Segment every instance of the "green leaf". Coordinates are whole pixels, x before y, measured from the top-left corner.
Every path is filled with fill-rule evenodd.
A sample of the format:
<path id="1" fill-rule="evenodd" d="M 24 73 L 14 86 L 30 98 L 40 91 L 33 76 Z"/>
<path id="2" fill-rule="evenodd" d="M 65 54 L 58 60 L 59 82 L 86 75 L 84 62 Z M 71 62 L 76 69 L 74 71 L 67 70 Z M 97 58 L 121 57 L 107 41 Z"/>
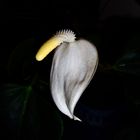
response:
<path id="1" fill-rule="evenodd" d="M 3 119 L 5 126 L 7 126 L 7 130 L 9 127 L 9 133 L 10 131 L 12 132 L 13 130 L 13 135 L 14 133 L 15 137 L 18 137 L 20 129 L 21 129 L 22 122 L 25 114 L 28 100 L 32 91 L 32 88 L 29 86 L 22 86 L 14 84 L 9 84 L 2 86 L 0 92 L 0 108 L 1 116 Z"/>
<path id="2" fill-rule="evenodd" d="M 137 140 L 138 139 L 136 130 L 134 129 L 136 128 L 125 128 L 121 130 L 116 134 L 116 135 L 114 139 L 115 140 Z"/>
<path id="3" fill-rule="evenodd" d="M 130 74 L 132 74 L 140 76 L 140 53 L 138 52 L 137 52 L 131 51 L 133 52 L 129 52 L 121 57 L 121 60 L 120 58 L 114 66 L 114 69 L 118 71 Z"/>
<path id="4" fill-rule="evenodd" d="M 25 140 L 30 139 L 40 140 L 43 139 L 47 139 L 52 138 L 50 139 L 56 140 L 61 139 L 62 134 L 63 130 L 63 126 L 61 118 L 59 115 L 49 103 L 45 97 L 43 92 L 42 91 L 38 92 L 35 91 L 32 86 L 23 86 L 15 84 L 7 84 L 3 86 L 2 86 L 0 90 L 0 125 L 1 123 L 0 129 L 5 135 L 6 133 L 5 138 Z"/>
<path id="5" fill-rule="evenodd" d="M 133 38 L 129 40 L 126 44 L 126 49 L 124 53 L 116 63 L 113 67 L 115 70 L 129 74 L 134 74 L 132 75 L 140 76 L 140 43 L 139 38 L 140 40 L 140 35 L 136 35 L 132 37 Z"/>

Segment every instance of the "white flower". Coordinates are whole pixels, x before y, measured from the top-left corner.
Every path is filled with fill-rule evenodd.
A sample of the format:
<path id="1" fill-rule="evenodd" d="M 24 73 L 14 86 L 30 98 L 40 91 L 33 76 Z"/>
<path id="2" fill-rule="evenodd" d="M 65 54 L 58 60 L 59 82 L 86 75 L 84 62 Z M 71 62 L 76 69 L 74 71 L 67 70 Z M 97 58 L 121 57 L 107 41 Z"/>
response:
<path id="1" fill-rule="evenodd" d="M 81 39 L 82 40 L 75 40 L 75 36 L 73 32 L 69 30 L 67 31 L 63 31 L 59 32 L 52 38 L 43 45 L 38 52 L 36 56 L 36 60 L 40 61 L 54 48 L 58 47 L 55 52 L 52 64 L 50 79 L 51 85 L 51 89 L 52 97 L 56 105 L 61 112 L 68 116 L 72 119 L 81 121 L 80 120 L 80 119 L 75 116 L 74 113 L 74 109 L 80 97 L 88 85 L 92 78 L 95 73 L 98 63 L 98 54 L 95 46 L 89 42 L 85 40 Z"/>

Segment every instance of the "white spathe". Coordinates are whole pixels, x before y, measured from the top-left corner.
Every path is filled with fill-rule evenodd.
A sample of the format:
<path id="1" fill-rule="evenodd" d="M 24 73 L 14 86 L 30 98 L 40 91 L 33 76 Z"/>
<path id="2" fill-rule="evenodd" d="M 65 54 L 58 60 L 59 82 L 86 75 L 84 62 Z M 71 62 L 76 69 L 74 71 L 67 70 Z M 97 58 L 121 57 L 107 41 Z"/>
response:
<path id="1" fill-rule="evenodd" d="M 58 47 L 55 52 L 52 64 L 51 73 L 50 77 L 51 91 L 53 99 L 56 105 L 61 112 L 68 116 L 72 119 L 81 121 L 80 120 L 80 119 L 75 116 L 74 115 L 74 109 L 80 97 L 91 80 L 96 70 L 98 63 L 98 54 L 95 46 L 88 41 L 82 39 L 80 40 L 76 40 L 73 42 L 64 42 L 59 46 Z"/>

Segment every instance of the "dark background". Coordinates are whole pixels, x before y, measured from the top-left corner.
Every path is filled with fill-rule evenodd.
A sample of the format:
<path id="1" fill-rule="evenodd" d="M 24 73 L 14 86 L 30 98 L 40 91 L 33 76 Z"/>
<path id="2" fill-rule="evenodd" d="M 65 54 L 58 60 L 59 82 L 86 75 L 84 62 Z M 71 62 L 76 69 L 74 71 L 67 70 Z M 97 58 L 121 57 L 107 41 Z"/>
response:
<path id="1" fill-rule="evenodd" d="M 138 98 L 137 94 L 139 93 L 139 70 L 137 65 L 136 69 L 137 73 L 135 74 L 120 72 L 110 69 L 125 52 L 128 48 L 139 47 L 140 33 L 140 0 L 109 0 L 77 1 L 39 1 L 37 2 L 29 0 L 21 1 L 7 1 L 0 1 L 0 33 L 1 37 L 0 42 L 0 57 L 1 81 L 0 79 L 1 84 L 9 80 L 12 81 L 7 74 L 6 68 L 9 56 L 16 46 L 23 41 L 31 38 L 35 38 L 34 52 L 36 52 L 41 45 L 41 44 L 58 31 L 62 29 L 72 29 L 76 34 L 77 38 L 84 38 L 90 41 L 96 45 L 99 55 L 99 66 L 95 75 L 85 93 L 81 98 L 76 107 L 75 112 L 83 121 L 83 123 L 71 120 L 62 114 L 60 113 L 64 122 L 64 131 L 62 139 L 65 140 L 69 139 L 94 140 L 135 140 L 139 138 L 139 130 L 136 128 L 139 127 L 139 103 L 137 106 L 131 99 Z M 48 66 L 51 66 L 51 54 L 50 59 Z M 44 71 L 43 66 L 40 67 L 40 71 Z M 49 79 L 49 69 L 46 74 Z M 132 40 L 131 45 L 129 45 L 129 40 Z"/>

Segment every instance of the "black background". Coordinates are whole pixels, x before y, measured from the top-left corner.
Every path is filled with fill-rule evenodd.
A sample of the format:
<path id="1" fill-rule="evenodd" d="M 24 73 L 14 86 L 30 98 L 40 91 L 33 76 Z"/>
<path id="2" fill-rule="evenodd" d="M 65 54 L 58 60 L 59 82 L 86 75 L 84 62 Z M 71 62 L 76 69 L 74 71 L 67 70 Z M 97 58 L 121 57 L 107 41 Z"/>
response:
<path id="1" fill-rule="evenodd" d="M 116 4 L 109 0 L 77 1 L 37 1 L 37 2 L 29 0 L 21 1 L 12 1 L 2 1 L 0 5 L 0 46 L 1 51 L 0 52 L 1 83 L 7 81 L 5 74 L 6 76 L 6 65 L 10 54 L 15 47 L 22 41 L 32 37 L 36 38 L 36 43 L 35 50 L 37 51 L 41 44 L 58 31 L 62 29 L 72 29 L 76 34 L 77 38 L 84 38 L 94 43 L 97 47 L 99 55 L 99 64 L 114 64 L 124 51 L 125 51 L 127 42 L 136 34 L 140 34 L 140 16 L 139 9 L 137 13 L 136 6 L 132 6 L 130 1 L 136 3 L 137 7 L 140 7 L 139 1 L 133 0 L 124 0 L 120 1 Z M 138 138 L 137 134 L 140 133 L 135 129 L 139 123 L 138 115 L 133 104 L 130 103 L 125 97 L 125 92 L 132 93 L 138 93 L 138 81 L 139 77 L 125 74 L 119 74 L 113 71 L 103 72 L 99 67 L 91 83 L 80 100 L 76 108 L 75 113 L 81 117 L 85 121 L 81 122 L 74 121 L 61 114 L 64 121 L 64 129 L 63 140 L 71 139 L 76 140 L 76 139 L 87 140 L 127 140 L 132 139 L 134 140 Z"/>

